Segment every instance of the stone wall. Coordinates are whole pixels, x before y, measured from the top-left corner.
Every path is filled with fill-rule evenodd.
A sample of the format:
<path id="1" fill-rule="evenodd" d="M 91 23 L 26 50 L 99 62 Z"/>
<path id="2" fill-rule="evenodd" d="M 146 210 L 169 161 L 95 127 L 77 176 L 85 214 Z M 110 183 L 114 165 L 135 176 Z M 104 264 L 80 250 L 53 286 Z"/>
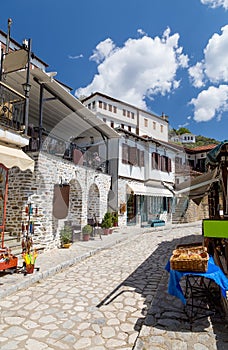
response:
<path id="1" fill-rule="evenodd" d="M 33 239 L 36 244 L 44 245 L 45 249 L 50 249 L 59 245 L 59 231 L 64 226 L 64 222 L 71 222 L 78 225 L 83 226 L 87 223 L 88 216 L 95 215 L 101 221 L 108 206 L 107 200 L 111 182 L 110 176 L 72 163 L 54 156 L 43 153 L 29 154 L 35 161 L 35 169 L 34 173 L 27 171 L 22 172 L 17 168 L 12 168 L 9 172 L 9 184 L 7 208 L 6 230 L 10 231 L 20 237 L 22 233 L 22 223 L 26 224 L 28 220 L 28 216 L 26 213 L 26 207 L 30 202 L 34 209 L 30 220 L 34 222 L 34 235 Z M 54 184 L 67 183 L 70 185 L 70 198 L 68 214 L 66 218 L 62 219 L 58 219 L 53 216 L 53 204 Z"/>
<path id="2" fill-rule="evenodd" d="M 188 208 L 184 216 L 184 222 L 193 222 L 201 220 L 209 217 L 208 205 L 208 201 L 207 197 L 204 197 L 198 206 L 193 200 L 190 200 L 189 203 Z"/>

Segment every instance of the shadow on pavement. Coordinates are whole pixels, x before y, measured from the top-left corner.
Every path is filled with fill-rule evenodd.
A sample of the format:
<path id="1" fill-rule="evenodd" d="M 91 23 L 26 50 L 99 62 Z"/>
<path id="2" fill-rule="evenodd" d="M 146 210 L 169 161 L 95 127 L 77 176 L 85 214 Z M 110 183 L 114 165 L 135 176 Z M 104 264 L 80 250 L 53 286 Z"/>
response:
<path id="1" fill-rule="evenodd" d="M 198 314 L 194 320 L 190 322 L 183 304 L 179 299 L 168 294 L 167 290 L 168 286 L 169 274 L 165 269 L 166 264 L 174 249 L 177 245 L 182 244 L 194 243 L 199 242 L 201 238 L 197 235 L 192 235 L 179 239 L 175 239 L 171 241 L 163 241 L 153 253 L 130 275 L 104 299 L 96 307 L 109 304 L 121 294 L 127 291 L 127 286 L 143 297 L 145 306 L 141 311 L 142 317 L 138 319 L 135 325 L 135 330 L 139 332 L 143 324 L 148 327 L 153 327 L 162 330 L 177 332 L 206 332 L 211 323 L 216 338 L 218 350 L 224 350 L 228 348 L 228 327 L 227 320 L 222 313 L 222 309 L 218 308 L 212 317 L 211 312 L 205 311 L 204 314 Z M 183 282 L 180 283 L 184 287 Z"/>

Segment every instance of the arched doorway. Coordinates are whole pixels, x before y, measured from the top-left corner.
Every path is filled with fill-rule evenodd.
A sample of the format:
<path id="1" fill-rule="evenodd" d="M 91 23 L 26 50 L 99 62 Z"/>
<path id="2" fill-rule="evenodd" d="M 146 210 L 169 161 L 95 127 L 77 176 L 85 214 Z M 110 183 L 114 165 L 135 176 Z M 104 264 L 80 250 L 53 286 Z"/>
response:
<path id="1" fill-rule="evenodd" d="M 88 195 L 87 217 L 89 225 L 90 224 L 94 224 L 96 220 L 97 222 L 99 221 L 100 213 L 100 193 L 97 185 L 96 184 L 92 184 L 90 187 Z"/>
<path id="2" fill-rule="evenodd" d="M 81 225 L 82 217 L 82 189 L 80 184 L 78 180 L 71 180 L 70 183 L 70 191 L 69 206 L 68 221 L 67 219 L 68 224 L 72 227 L 73 235 L 73 240 L 79 240 L 80 238 Z"/>

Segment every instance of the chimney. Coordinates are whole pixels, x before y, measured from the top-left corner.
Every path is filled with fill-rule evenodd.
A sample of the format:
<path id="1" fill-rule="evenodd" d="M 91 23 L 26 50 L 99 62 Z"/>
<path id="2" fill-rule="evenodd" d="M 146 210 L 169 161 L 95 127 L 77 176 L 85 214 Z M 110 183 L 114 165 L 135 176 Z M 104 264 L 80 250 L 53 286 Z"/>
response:
<path id="1" fill-rule="evenodd" d="M 161 118 L 167 122 L 168 122 L 169 117 L 168 116 L 163 113 L 165 112 L 162 112 L 162 114 Z"/>

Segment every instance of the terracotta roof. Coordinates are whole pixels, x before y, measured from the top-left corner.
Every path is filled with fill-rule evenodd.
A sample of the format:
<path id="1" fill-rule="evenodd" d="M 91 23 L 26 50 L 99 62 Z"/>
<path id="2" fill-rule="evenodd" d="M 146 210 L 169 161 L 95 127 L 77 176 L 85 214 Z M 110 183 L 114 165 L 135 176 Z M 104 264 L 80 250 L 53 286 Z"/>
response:
<path id="1" fill-rule="evenodd" d="M 218 145 L 216 144 L 212 144 L 210 145 L 205 145 L 192 148 L 190 148 L 184 147 L 187 153 L 192 153 L 209 151 L 216 147 Z"/>

